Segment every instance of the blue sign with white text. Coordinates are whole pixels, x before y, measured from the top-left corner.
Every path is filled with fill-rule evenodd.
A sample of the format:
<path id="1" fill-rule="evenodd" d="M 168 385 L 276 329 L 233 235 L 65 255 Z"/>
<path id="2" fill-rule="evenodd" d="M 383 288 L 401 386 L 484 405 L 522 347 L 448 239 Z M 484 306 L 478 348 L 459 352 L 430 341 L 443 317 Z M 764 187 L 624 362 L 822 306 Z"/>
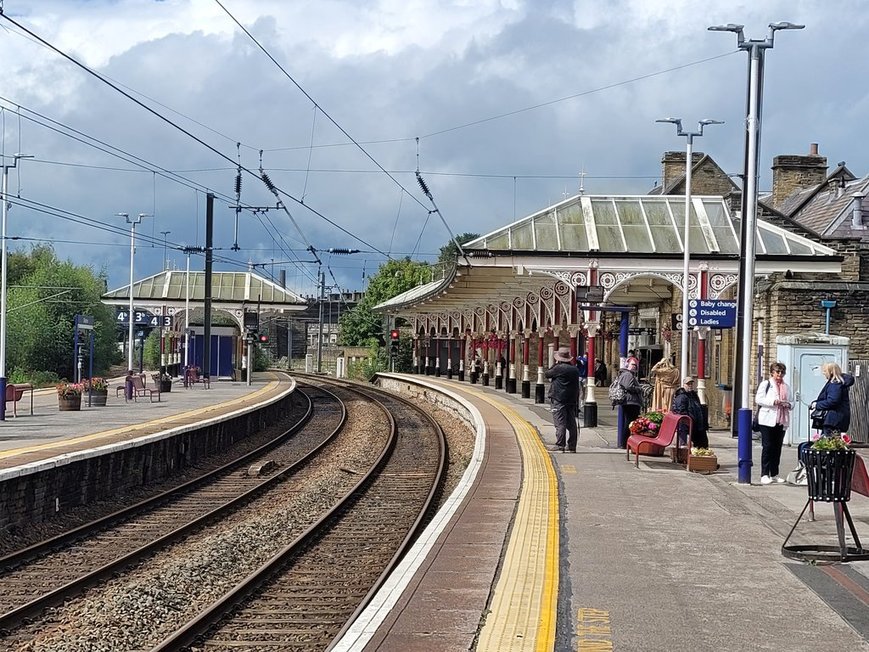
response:
<path id="1" fill-rule="evenodd" d="M 737 301 L 715 300 L 689 300 L 689 326 L 707 326 L 713 328 L 731 328 L 735 326 L 737 305 Z"/>

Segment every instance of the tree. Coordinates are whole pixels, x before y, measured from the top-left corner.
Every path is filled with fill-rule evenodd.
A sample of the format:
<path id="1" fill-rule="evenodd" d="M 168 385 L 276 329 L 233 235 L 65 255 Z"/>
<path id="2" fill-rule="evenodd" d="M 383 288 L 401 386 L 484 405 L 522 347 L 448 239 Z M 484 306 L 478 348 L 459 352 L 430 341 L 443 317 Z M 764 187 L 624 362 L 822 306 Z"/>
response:
<path id="1" fill-rule="evenodd" d="M 94 317 L 94 373 L 102 372 L 120 357 L 116 344 L 114 311 L 99 300 L 106 289 L 106 275 L 104 269 L 97 274 L 89 267 L 75 265 L 68 261 L 60 261 L 51 246 L 35 246 L 29 253 L 15 252 L 8 256 L 9 267 L 8 274 L 9 284 L 7 322 L 7 364 L 12 382 L 35 381 L 50 378 L 73 378 L 75 370 L 73 356 L 74 320 L 76 315 L 89 315 Z"/>
<path id="2" fill-rule="evenodd" d="M 362 346 L 383 345 L 383 315 L 373 312 L 373 307 L 416 286 L 431 281 L 430 267 L 425 263 L 414 262 L 407 258 L 399 260 L 391 260 L 384 263 L 370 281 L 364 297 L 353 309 L 341 315 L 340 322 L 341 344 L 351 346 Z"/>
<path id="3" fill-rule="evenodd" d="M 441 247 L 438 259 L 438 263 L 451 263 L 455 261 L 458 255 L 458 249 L 452 239 L 448 243 Z M 463 245 L 467 242 L 474 240 L 480 237 L 480 234 L 468 232 L 456 236 L 456 240 L 459 244 Z"/>

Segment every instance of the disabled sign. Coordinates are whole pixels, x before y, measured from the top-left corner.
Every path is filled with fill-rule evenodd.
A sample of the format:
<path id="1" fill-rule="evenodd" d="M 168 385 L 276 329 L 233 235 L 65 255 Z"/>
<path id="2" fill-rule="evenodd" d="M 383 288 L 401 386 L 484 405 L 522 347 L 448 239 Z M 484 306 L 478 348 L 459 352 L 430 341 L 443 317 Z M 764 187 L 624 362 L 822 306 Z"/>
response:
<path id="1" fill-rule="evenodd" d="M 688 310 L 689 326 L 705 326 L 713 328 L 731 328 L 735 326 L 737 305 L 737 301 L 717 300 L 689 300 Z"/>

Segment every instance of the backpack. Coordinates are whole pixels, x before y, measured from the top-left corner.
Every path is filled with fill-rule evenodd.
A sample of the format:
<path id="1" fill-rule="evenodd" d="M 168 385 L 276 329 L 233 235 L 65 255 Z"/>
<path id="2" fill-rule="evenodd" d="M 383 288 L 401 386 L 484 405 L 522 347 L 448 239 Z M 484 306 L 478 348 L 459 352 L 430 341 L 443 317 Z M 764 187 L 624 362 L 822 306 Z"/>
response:
<path id="1" fill-rule="evenodd" d="M 608 391 L 608 396 L 611 401 L 613 407 L 625 404 L 627 399 L 627 393 L 624 387 L 619 382 L 617 377 L 611 384 Z"/>

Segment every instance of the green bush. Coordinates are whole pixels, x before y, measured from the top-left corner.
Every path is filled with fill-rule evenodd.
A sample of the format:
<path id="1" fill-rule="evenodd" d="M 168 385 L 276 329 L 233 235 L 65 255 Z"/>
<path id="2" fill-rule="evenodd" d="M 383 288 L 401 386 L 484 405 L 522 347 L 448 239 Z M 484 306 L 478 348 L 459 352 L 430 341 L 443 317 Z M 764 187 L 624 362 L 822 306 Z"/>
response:
<path id="1" fill-rule="evenodd" d="M 52 371 L 24 371 L 16 369 L 10 374 L 9 383 L 29 383 L 36 387 L 48 387 L 56 385 L 60 379 L 57 373 Z"/>

